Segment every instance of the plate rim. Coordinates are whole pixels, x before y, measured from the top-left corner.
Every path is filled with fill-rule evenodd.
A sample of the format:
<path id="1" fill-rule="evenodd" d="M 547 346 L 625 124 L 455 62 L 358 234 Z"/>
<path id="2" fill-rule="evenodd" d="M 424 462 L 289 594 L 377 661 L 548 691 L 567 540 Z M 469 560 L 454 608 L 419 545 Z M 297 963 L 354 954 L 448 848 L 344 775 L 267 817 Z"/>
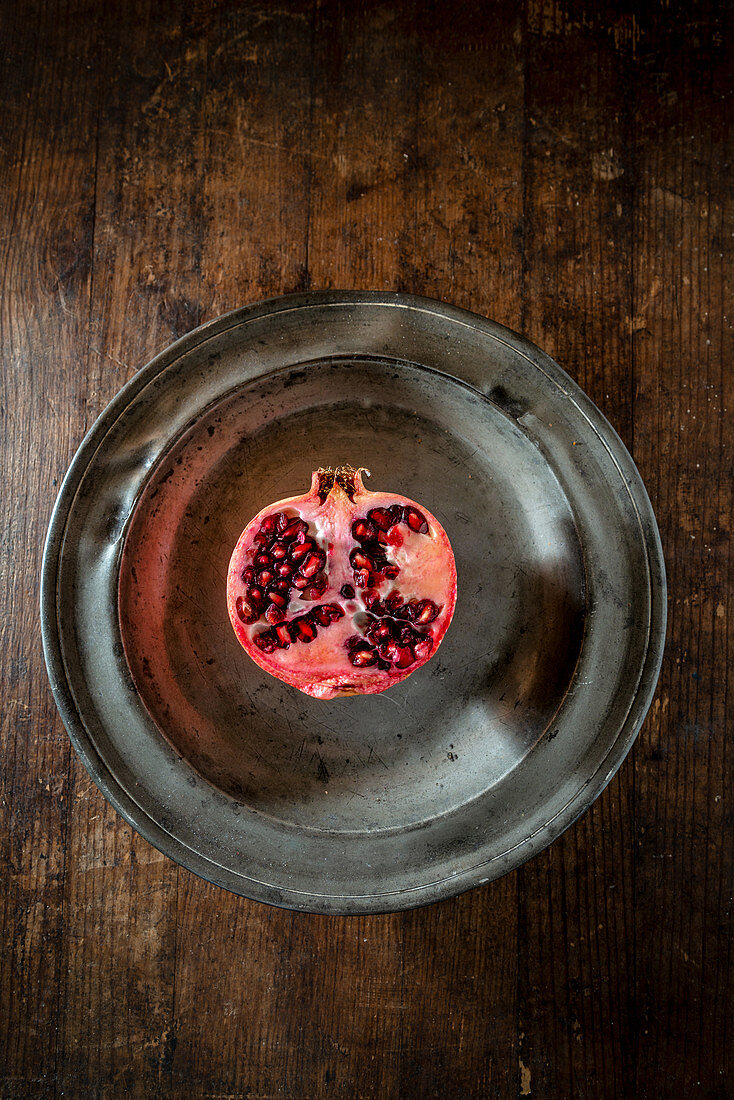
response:
<path id="1" fill-rule="evenodd" d="M 447 899 L 516 869 L 554 841 L 592 805 L 617 772 L 636 739 L 651 704 L 661 668 L 667 625 L 667 582 L 661 538 L 649 496 L 633 458 L 613 426 L 585 392 L 546 352 L 518 333 L 482 315 L 433 298 L 390 291 L 329 290 L 304 292 L 268 298 L 233 309 L 184 334 L 160 351 L 131 377 L 102 411 L 80 442 L 61 484 L 49 523 L 41 566 L 40 609 L 43 652 L 52 693 L 74 749 L 103 795 L 130 825 L 161 852 L 205 880 L 241 896 L 293 910 L 336 915 L 395 912 Z M 640 663 L 638 684 L 625 717 L 596 770 L 546 822 L 514 846 L 454 875 L 384 893 L 352 894 L 322 894 L 272 886 L 227 868 L 185 844 L 140 806 L 118 781 L 101 756 L 77 706 L 63 659 L 57 609 L 57 577 L 69 514 L 84 474 L 112 426 L 138 393 L 170 365 L 211 338 L 256 317 L 317 306 L 364 304 L 411 308 L 438 315 L 486 333 L 522 354 L 535 368 L 557 384 L 591 426 L 619 470 L 636 511 L 647 562 L 650 605 L 644 660 Z M 456 378 L 487 400 L 487 395 L 464 379 Z"/>

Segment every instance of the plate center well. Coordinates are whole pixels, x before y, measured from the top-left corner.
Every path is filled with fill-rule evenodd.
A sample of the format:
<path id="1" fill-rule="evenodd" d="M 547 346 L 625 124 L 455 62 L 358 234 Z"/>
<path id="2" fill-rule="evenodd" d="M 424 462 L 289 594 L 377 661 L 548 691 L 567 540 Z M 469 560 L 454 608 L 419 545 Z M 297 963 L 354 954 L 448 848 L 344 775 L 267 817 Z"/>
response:
<path id="1" fill-rule="evenodd" d="M 457 808 L 500 782 L 530 751 L 552 719 L 571 684 L 584 630 L 584 573 L 578 538 L 569 504 L 544 456 L 513 420 L 471 388 L 434 371 L 389 360 L 332 360 L 273 373 L 241 389 L 200 416 L 152 472 L 135 510 L 125 542 L 120 574 L 119 617 L 126 657 L 136 688 L 160 731 L 197 772 L 223 792 L 257 812 L 298 827 L 343 832 L 411 827 Z M 454 620 L 436 657 L 407 680 L 379 696 L 316 701 L 268 676 L 248 659 L 231 630 L 226 609 L 226 573 L 231 552 L 244 525 L 267 503 L 306 490 L 314 467 L 349 462 L 372 470 L 368 487 L 401 493 L 426 504 L 448 531 L 457 560 L 459 594 Z"/>

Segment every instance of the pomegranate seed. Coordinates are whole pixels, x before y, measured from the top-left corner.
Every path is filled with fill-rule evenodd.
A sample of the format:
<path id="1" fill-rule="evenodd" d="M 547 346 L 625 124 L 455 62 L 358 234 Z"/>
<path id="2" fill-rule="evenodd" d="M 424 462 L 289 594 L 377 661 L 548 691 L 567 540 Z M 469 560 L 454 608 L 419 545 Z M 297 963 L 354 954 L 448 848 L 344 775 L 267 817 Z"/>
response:
<path id="1" fill-rule="evenodd" d="M 262 548 L 267 545 L 270 540 L 268 536 L 259 531 L 260 532 L 256 533 L 253 539 L 253 543 L 257 546 Z"/>
<path id="2" fill-rule="evenodd" d="M 270 586 L 276 591 L 287 594 L 291 586 L 289 578 L 280 577 Z"/>
<path id="3" fill-rule="evenodd" d="M 268 622 L 273 625 L 282 622 L 285 618 L 285 613 L 283 610 L 279 610 L 273 603 L 265 610 L 265 617 Z"/>
<path id="4" fill-rule="evenodd" d="M 331 620 L 328 612 L 324 606 L 318 606 L 310 610 L 309 613 L 313 620 L 323 626 L 327 626 L 330 624 Z"/>
<path id="5" fill-rule="evenodd" d="M 362 645 L 363 639 L 358 635 L 353 635 L 346 639 L 345 646 L 350 651 L 356 647 Z"/>
<path id="6" fill-rule="evenodd" d="M 253 610 L 251 606 L 246 602 L 242 596 L 238 596 L 236 601 L 235 608 L 239 619 L 245 624 L 249 624 L 255 622 L 258 616 Z"/>
<path id="7" fill-rule="evenodd" d="M 302 519 L 298 518 L 288 523 L 288 524 L 281 533 L 282 540 L 286 541 L 290 541 L 295 539 L 299 533 L 303 532 L 305 534 L 308 530 L 308 526 Z"/>
<path id="8" fill-rule="evenodd" d="M 256 556 L 254 560 L 256 565 L 261 567 L 265 567 L 271 565 L 271 559 L 269 555 L 264 553 L 261 553 Z"/>
<path id="9" fill-rule="evenodd" d="M 385 599 L 385 606 L 390 610 L 395 610 L 403 605 L 403 601 L 402 596 L 398 590 L 392 590 Z"/>
<path id="10" fill-rule="evenodd" d="M 282 541 L 275 541 L 270 549 L 271 557 L 276 561 L 283 560 L 288 554 L 288 548 Z"/>
<path id="11" fill-rule="evenodd" d="M 370 573 L 368 569 L 363 569 L 355 571 L 354 576 L 356 586 L 361 589 L 366 588 L 370 585 L 371 577 Z"/>
<path id="12" fill-rule="evenodd" d="M 266 516 L 261 525 L 260 532 L 270 537 L 276 531 L 276 522 L 274 516 Z"/>
<path id="13" fill-rule="evenodd" d="M 389 509 L 379 508 L 375 508 L 368 512 L 368 519 L 372 521 L 380 530 L 386 531 L 394 524 Z"/>
<path id="14" fill-rule="evenodd" d="M 372 563 L 369 557 L 361 550 L 355 549 L 350 554 L 349 560 L 354 569 L 368 569 L 372 567 Z"/>
<path id="15" fill-rule="evenodd" d="M 401 623 L 395 632 L 395 635 L 400 643 L 404 646 L 410 645 L 418 636 L 409 624 L 405 623 Z"/>
<path id="16" fill-rule="evenodd" d="M 276 572 L 280 577 L 284 578 L 290 576 L 292 569 L 288 562 L 283 561 L 279 563 L 276 567 Z"/>
<path id="17" fill-rule="evenodd" d="M 247 566 L 242 572 L 241 577 L 242 581 L 246 584 L 251 584 L 255 578 L 256 572 L 253 566 Z"/>
<path id="18" fill-rule="evenodd" d="M 292 561 L 297 562 L 301 560 L 309 554 L 314 552 L 318 549 L 316 543 L 311 539 L 306 538 L 303 542 L 292 543 L 290 547 L 290 557 Z"/>
<path id="19" fill-rule="evenodd" d="M 365 607 L 370 611 L 378 601 L 379 603 L 379 593 L 374 589 L 368 589 L 362 592 L 362 600 Z"/>
<path id="20" fill-rule="evenodd" d="M 403 506 L 396 504 L 391 506 L 389 510 L 391 517 L 391 527 L 403 521 L 405 516 L 405 510 Z"/>
<path id="21" fill-rule="evenodd" d="M 311 554 L 300 567 L 300 571 L 303 576 L 309 578 L 314 577 L 316 573 L 320 571 L 325 563 L 325 557 L 321 554 Z"/>
<path id="22" fill-rule="evenodd" d="M 264 630 L 254 637 L 254 644 L 261 650 L 267 653 L 271 653 L 275 648 L 277 643 L 275 635 L 273 630 Z"/>
<path id="23" fill-rule="evenodd" d="M 353 523 L 352 528 L 352 535 L 356 541 L 367 541 L 374 540 L 377 536 L 377 528 L 375 524 L 367 520 L 360 518 Z"/>
<path id="24" fill-rule="evenodd" d="M 288 525 L 289 519 L 285 513 L 280 512 L 273 515 L 278 532 L 282 532 Z"/>
<path id="25" fill-rule="evenodd" d="M 257 578 L 260 585 L 266 586 L 273 580 L 274 574 L 269 569 L 264 569 L 259 573 Z"/>
<path id="26" fill-rule="evenodd" d="M 422 625 L 426 625 L 434 621 L 437 617 L 439 613 L 439 608 L 434 602 L 428 599 L 418 601 L 409 601 L 413 611 L 413 621 L 417 624 Z"/>
<path id="27" fill-rule="evenodd" d="M 404 519 L 407 524 L 413 531 L 426 534 L 429 529 L 427 521 L 421 512 L 414 508 L 406 506 L 404 510 Z"/>
<path id="28" fill-rule="evenodd" d="M 366 637 L 375 645 L 384 645 L 392 640 L 390 627 L 384 622 L 379 620 L 372 623 L 365 632 Z"/>
<path id="29" fill-rule="evenodd" d="M 305 589 L 309 583 L 307 578 L 297 575 L 292 578 L 292 585 L 297 589 Z"/>
<path id="30" fill-rule="evenodd" d="M 268 600 L 278 608 L 282 608 L 286 606 L 287 600 L 283 594 L 277 591 L 270 590 L 267 595 Z"/>
<path id="31" fill-rule="evenodd" d="M 255 603 L 261 603 L 264 598 L 264 594 L 263 590 L 255 586 L 253 586 L 247 591 L 251 601 Z"/>
<path id="32" fill-rule="evenodd" d="M 393 641 L 388 642 L 385 642 L 379 646 L 378 651 L 379 655 L 385 660 L 391 662 L 396 661 L 399 656 L 402 648 Z"/>
<path id="33" fill-rule="evenodd" d="M 295 620 L 298 639 L 309 644 L 315 638 L 317 633 L 316 628 L 306 617 Z"/>
<path id="34" fill-rule="evenodd" d="M 344 617 L 345 613 L 343 609 L 338 604 L 328 604 L 322 605 L 322 609 L 329 615 L 331 621 L 336 621 Z"/>
<path id="35" fill-rule="evenodd" d="M 431 636 L 425 635 L 412 645 L 412 649 L 415 656 L 416 660 L 424 660 L 429 656 L 433 648 L 433 642 Z"/>
<path id="36" fill-rule="evenodd" d="M 380 533 L 378 530 L 378 536 L 375 540 L 365 541 L 361 546 L 361 550 L 371 556 L 384 553 L 384 548 L 381 544 L 379 538 Z"/>
<path id="37" fill-rule="evenodd" d="M 383 568 L 382 572 L 386 579 L 396 579 L 400 572 L 399 566 L 392 564 L 388 564 Z"/>
<path id="38" fill-rule="evenodd" d="M 358 667 L 367 667 L 375 664 L 377 659 L 374 650 L 365 648 L 355 648 L 350 654 L 350 659 L 352 664 Z"/>
<path id="39" fill-rule="evenodd" d="M 344 597 L 348 599 L 353 599 L 356 594 L 355 590 L 353 586 L 349 584 L 344 584 L 340 590 L 340 594 Z"/>
<path id="40" fill-rule="evenodd" d="M 400 648 L 397 656 L 393 662 L 395 666 L 402 669 L 407 667 L 414 662 L 415 658 L 410 648 L 406 646 L 405 648 Z"/>
<path id="41" fill-rule="evenodd" d="M 274 631 L 276 639 L 276 644 L 281 648 L 287 649 L 290 646 L 291 638 L 288 623 L 282 622 L 275 626 Z"/>

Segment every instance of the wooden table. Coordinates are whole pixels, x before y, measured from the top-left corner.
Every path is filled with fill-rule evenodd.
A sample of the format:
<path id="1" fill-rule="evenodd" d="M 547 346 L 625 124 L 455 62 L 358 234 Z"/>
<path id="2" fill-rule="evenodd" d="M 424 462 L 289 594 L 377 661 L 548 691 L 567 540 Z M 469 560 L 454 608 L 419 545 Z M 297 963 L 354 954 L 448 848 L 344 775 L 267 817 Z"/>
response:
<path id="1" fill-rule="evenodd" d="M 621 2 L 377 3 L 99 2 L 6 2 L 1 6 L 0 333 L 3 353 L 0 644 L 2 675 L 0 1097 L 588 1098 L 732 1097 L 732 855 L 731 708 L 734 660 L 731 544 L 734 381 L 732 362 L 731 5 L 649 4 L 642 16 Z M 668 646 L 657 695 L 634 751 L 594 807 L 550 849 L 510 876 L 451 901 L 399 915 L 344 919 L 291 914 L 228 895 L 160 856 L 106 804 L 71 749 L 46 681 L 39 636 L 38 584 L 43 538 L 60 480 L 84 433 L 115 393 L 153 354 L 200 322 L 247 302 L 303 288 L 406 289 L 481 312 L 529 336 L 557 358 L 603 410 L 634 455 L 659 516 L 670 584 Z"/>

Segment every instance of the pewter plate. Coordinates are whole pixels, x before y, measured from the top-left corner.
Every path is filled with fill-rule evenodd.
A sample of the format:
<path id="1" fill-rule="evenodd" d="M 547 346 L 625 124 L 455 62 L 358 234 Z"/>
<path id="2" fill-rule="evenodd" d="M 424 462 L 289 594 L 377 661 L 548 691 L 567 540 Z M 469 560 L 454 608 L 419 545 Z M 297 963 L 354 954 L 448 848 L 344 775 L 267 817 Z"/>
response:
<path id="1" fill-rule="evenodd" d="M 616 433 L 575 383 L 543 351 L 496 323 L 435 301 L 395 294 L 330 292 L 286 297 L 243 308 L 197 329 L 154 358 L 118 395 L 85 438 L 64 481 L 48 533 L 42 580 L 43 639 L 52 690 L 76 750 L 104 794 L 136 829 L 163 852 L 214 883 L 251 898 L 310 912 L 351 913 L 399 910 L 443 898 L 502 875 L 545 847 L 591 804 L 619 767 L 642 724 L 658 677 L 665 632 L 665 574 L 656 522 L 639 474 Z M 399 492 L 424 503 L 444 525 L 455 549 L 460 592 L 453 623 L 435 659 L 383 695 L 318 702 L 265 675 L 242 651 L 226 618 L 225 579 L 229 556 L 241 529 L 264 504 L 307 488 L 312 468 L 346 462 L 370 468 L 373 488 Z"/>

